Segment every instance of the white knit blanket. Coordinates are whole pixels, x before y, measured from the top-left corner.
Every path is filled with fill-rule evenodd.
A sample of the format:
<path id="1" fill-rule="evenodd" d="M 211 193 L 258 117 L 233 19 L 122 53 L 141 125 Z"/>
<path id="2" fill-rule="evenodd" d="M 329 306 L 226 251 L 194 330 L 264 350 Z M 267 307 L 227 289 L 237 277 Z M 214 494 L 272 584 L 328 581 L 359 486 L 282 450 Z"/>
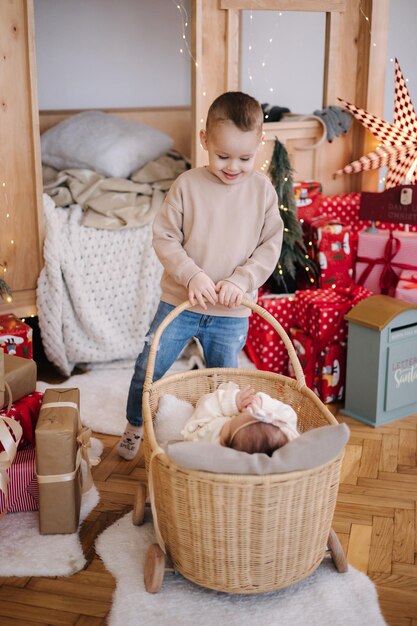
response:
<path id="1" fill-rule="evenodd" d="M 39 277 L 37 289 L 37 305 L 42 341 L 46 355 L 62 374 L 69 376 L 76 364 L 81 363 L 91 365 L 135 358 L 142 348 L 144 337 L 158 305 L 160 293 L 159 282 L 162 270 L 151 244 L 151 223 L 139 228 L 111 231 L 80 226 L 82 211 L 80 205 L 73 205 L 69 208 L 57 208 L 50 197 L 44 193 L 44 209 L 46 229 L 44 248 L 44 266 Z"/>

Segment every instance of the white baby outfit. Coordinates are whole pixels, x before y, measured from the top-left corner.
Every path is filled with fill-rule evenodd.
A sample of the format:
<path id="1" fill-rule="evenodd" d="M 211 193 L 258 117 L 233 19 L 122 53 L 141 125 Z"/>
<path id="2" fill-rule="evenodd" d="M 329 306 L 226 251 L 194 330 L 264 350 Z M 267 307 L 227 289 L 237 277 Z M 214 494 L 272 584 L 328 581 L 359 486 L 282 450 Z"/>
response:
<path id="1" fill-rule="evenodd" d="M 192 415 L 181 432 L 186 441 L 201 441 L 219 444 L 221 430 L 226 422 L 239 413 L 236 403 L 236 397 L 239 390 L 239 386 L 231 381 L 220 385 L 215 392 L 203 395 L 198 401 Z M 261 408 L 254 413 L 254 417 L 261 421 L 274 424 L 280 427 L 290 442 L 299 435 L 297 431 L 297 415 L 291 406 L 273 398 L 262 392 L 258 392 L 254 395 L 261 399 Z"/>

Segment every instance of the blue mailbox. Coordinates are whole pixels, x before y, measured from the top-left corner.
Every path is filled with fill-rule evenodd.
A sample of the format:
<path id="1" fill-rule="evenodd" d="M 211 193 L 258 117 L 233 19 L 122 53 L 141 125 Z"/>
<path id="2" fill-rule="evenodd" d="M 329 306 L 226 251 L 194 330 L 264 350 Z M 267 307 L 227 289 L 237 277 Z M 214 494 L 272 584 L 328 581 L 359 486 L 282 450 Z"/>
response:
<path id="1" fill-rule="evenodd" d="M 412 414 L 417 412 L 417 306 L 383 295 L 374 295 L 360 302 L 344 318 L 348 321 L 348 336 L 345 405 L 342 413 L 376 427 Z"/>

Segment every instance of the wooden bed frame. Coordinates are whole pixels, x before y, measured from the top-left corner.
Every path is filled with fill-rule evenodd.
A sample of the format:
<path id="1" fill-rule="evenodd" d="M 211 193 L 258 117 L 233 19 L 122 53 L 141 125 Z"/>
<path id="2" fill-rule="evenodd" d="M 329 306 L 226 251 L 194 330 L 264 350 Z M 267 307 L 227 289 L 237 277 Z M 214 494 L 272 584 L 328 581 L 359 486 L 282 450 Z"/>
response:
<path id="1" fill-rule="evenodd" d="M 222 92 L 239 88 L 239 48 L 240 11 L 244 9 L 318 11 L 326 11 L 325 78 L 323 89 L 323 105 L 336 104 L 338 95 L 381 115 L 383 110 L 388 12 L 388 0 L 192 0 L 193 53 L 192 107 L 108 110 L 129 119 L 137 119 L 160 129 L 174 137 L 175 147 L 185 155 L 191 155 L 193 165 L 205 164 L 206 155 L 199 144 L 199 131 L 210 102 Z M 40 132 L 77 111 L 51 111 L 38 113 L 33 0 L 15 0 L 0 3 L 0 36 L 2 43 L 2 72 L 0 76 L 1 101 L 0 114 L 0 172 L 0 264 L 7 263 L 7 281 L 14 289 L 13 303 L 0 300 L 0 312 L 13 312 L 19 316 L 36 315 L 36 283 L 42 264 L 43 225 Z M 332 172 L 375 146 L 373 138 L 356 125 L 351 133 L 315 150 L 307 148 L 317 143 L 323 131 L 319 121 L 290 119 L 276 124 L 265 124 L 266 140 L 258 159 L 258 167 L 270 159 L 275 136 L 285 143 L 298 179 L 316 179 L 322 182 L 326 194 L 360 189 L 377 190 L 377 172 L 334 179 Z M 199 71 L 204 73 L 205 96 L 199 86 Z M 370 40 L 371 29 L 377 45 L 372 47 Z M 364 22 L 363 13 L 369 17 L 369 22 Z"/>

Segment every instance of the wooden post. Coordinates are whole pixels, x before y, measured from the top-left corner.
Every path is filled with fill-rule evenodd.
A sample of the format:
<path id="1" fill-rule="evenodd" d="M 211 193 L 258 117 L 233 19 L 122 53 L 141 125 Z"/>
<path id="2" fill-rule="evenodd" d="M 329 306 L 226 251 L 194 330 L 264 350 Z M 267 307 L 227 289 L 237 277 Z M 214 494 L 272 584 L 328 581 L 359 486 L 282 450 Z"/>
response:
<path id="1" fill-rule="evenodd" d="M 0 300 L 0 313 L 13 311 L 18 315 L 36 314 L 36 283 L 42 264 L 42 234 L 43 230 L 41 165 L 35 61 L 33 5 L 32 0 L 16 0 L 1 3 L 0 38 L 2 45 L 1 56 L 2 70 L 0 74 L 0 138 L 0 203 L 1 263 L 7 263 L 7 281 L 13 290 L 13 300 L 10 304 Z"/>

